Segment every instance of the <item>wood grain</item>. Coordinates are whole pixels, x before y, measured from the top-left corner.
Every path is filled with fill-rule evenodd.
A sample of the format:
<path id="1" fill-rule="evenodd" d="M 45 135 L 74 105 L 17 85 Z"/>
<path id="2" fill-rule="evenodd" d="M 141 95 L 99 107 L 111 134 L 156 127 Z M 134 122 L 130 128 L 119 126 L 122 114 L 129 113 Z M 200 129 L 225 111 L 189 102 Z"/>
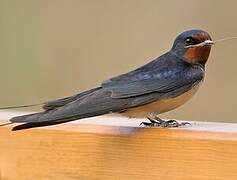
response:
<path id="1" fill-rule="evenodd" d="M 39 128 L 15 132 L 11 131 L 11 126 L 0 126 L 0 176 L 2 180 L 21 179 L 61 179 L 104 180 L 108 179 L 143 180 L 149 179 L 186 180 L 216 180 L 237 179 L 237 124 L 218 123 L 192 122 L 192 126 L 183 128 L 173 129 L 149 128 L 138 128 L 140 120 L 134 120 L 117 117 L 104 116 L 85 120 L 78 123 L 77 122 L 43 128 Z M 6 122 L 6 113 L 0 113 L 0 117 L 4 117 L 2 123 Z"/>

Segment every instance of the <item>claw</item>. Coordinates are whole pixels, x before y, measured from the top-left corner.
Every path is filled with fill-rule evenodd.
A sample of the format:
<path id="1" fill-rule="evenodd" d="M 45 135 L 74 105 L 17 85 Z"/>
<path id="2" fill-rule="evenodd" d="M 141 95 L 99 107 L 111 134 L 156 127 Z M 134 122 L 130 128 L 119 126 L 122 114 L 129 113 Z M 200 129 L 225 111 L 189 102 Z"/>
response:
<path id="1" fill-rule="evenodd" d="M 158 123 L 160 122 L 156 119 L 153 119 L 149 117 L 147 117 L 151 123 Z"/>
<path id="2" fill-rule="evenodd" d="M 151 123 L 147 122 L 141 122 L 139 126 L 143 125 L 147 126 L 151 126 Z"/>
<path id="3" fill-rule="evenodd" d="M 170 128 L 171 127 L 179 127 L 181 126 L 192 125 L 188 122 L 182 122 L 180 123 L 175 120 L 169 120 L 165 121 L 157 117 L 155 118 L 147 117 L 150 122 L 141 122 L 140 125 L 141 127 L 141 125 L 153 127 L 155 126 L 160 127 Z"/>

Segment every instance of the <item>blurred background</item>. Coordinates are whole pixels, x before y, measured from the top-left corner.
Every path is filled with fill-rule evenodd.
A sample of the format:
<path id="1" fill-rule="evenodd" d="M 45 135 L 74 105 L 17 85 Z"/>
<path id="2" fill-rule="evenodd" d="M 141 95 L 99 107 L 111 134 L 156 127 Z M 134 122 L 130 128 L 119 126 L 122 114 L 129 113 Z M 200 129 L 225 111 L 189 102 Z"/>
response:
<path id="1" fill-rule="evenodd" d="M 71 95 L 98 85 L 104 80 L 119 74 L 124 73 L 144 64 L 167 51 L 171 48 L 174 38 L 182 31 L 193 28 L 199 28 L 208 31 L 214 40 L 237 35 L 236 11 L 237 1 L 220 1 L 208 0 L 191 1 L 181 0 L 177 1 L 139 0 L 62 0 L 0 0 L 0 81 L 1 85 L 0 100 L 0 106 L 18 105 L 36 103 Z M 188 103 L 174 111 L 163 114 L 162 117 L 189 120 L 218 121 L 237 122 L 237 103 L 236 99 L 237 85 L 236 73 L 237 59 L 235 53 L 237 49 L 237 39 L 216 44 L 213 48 L 207 66 L 207 71 L 205 81 L 195 96 Z"/>

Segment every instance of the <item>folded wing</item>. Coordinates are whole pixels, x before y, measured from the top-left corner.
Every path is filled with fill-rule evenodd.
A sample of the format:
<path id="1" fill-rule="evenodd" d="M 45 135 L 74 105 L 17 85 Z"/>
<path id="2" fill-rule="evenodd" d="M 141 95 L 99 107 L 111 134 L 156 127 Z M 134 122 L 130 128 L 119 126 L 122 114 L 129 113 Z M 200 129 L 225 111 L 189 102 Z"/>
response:
<path id="1" fill-rule="evenodd" d="M 165 93 L 173 91 L 181 87 L 189 84 L 193 84 L 197 82 L 202 80 L 204 76 L 204 72 L 200 67 L 196 67 L 184 61 L 170 55 L 171 54 L 167 54 L 163 57 L 160 57 L 158 61 L 154 61 L 136 70 L 126 74 L 113 78 L 102 83 L 102 87 L 111 91 L 113 98 L 126 98 L 145 94 L 154 92 Z"/>

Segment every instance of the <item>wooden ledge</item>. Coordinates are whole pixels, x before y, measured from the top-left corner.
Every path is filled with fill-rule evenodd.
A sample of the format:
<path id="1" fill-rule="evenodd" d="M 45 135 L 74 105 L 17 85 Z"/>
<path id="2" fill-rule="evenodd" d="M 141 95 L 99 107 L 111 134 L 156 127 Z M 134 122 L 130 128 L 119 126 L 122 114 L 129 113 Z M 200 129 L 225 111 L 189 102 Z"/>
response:
<path id="1" fill-rule="evenodd" d="M 130 180 L 135 179 L 172 179 L 202 180 L 219 179 L 237 179 L 237 124 L 225 123 L 195 122 L 191 122 L 192 125 L 182 128 L 167 129 L 155 128 L 142 128 L 138 126 L 142 120 L 138 119 L 129 119 L 118 117 L 103 116 L 92 118 L 60 125 L 26 130 L 13 132 L 10 126 L 0 126 L 0 179 L 89 179 L 126 179 Z M 1 123 L 7 122 L 7 119 L 20 113 L 12 112 L 6 112 L 0 111 Z"/>

